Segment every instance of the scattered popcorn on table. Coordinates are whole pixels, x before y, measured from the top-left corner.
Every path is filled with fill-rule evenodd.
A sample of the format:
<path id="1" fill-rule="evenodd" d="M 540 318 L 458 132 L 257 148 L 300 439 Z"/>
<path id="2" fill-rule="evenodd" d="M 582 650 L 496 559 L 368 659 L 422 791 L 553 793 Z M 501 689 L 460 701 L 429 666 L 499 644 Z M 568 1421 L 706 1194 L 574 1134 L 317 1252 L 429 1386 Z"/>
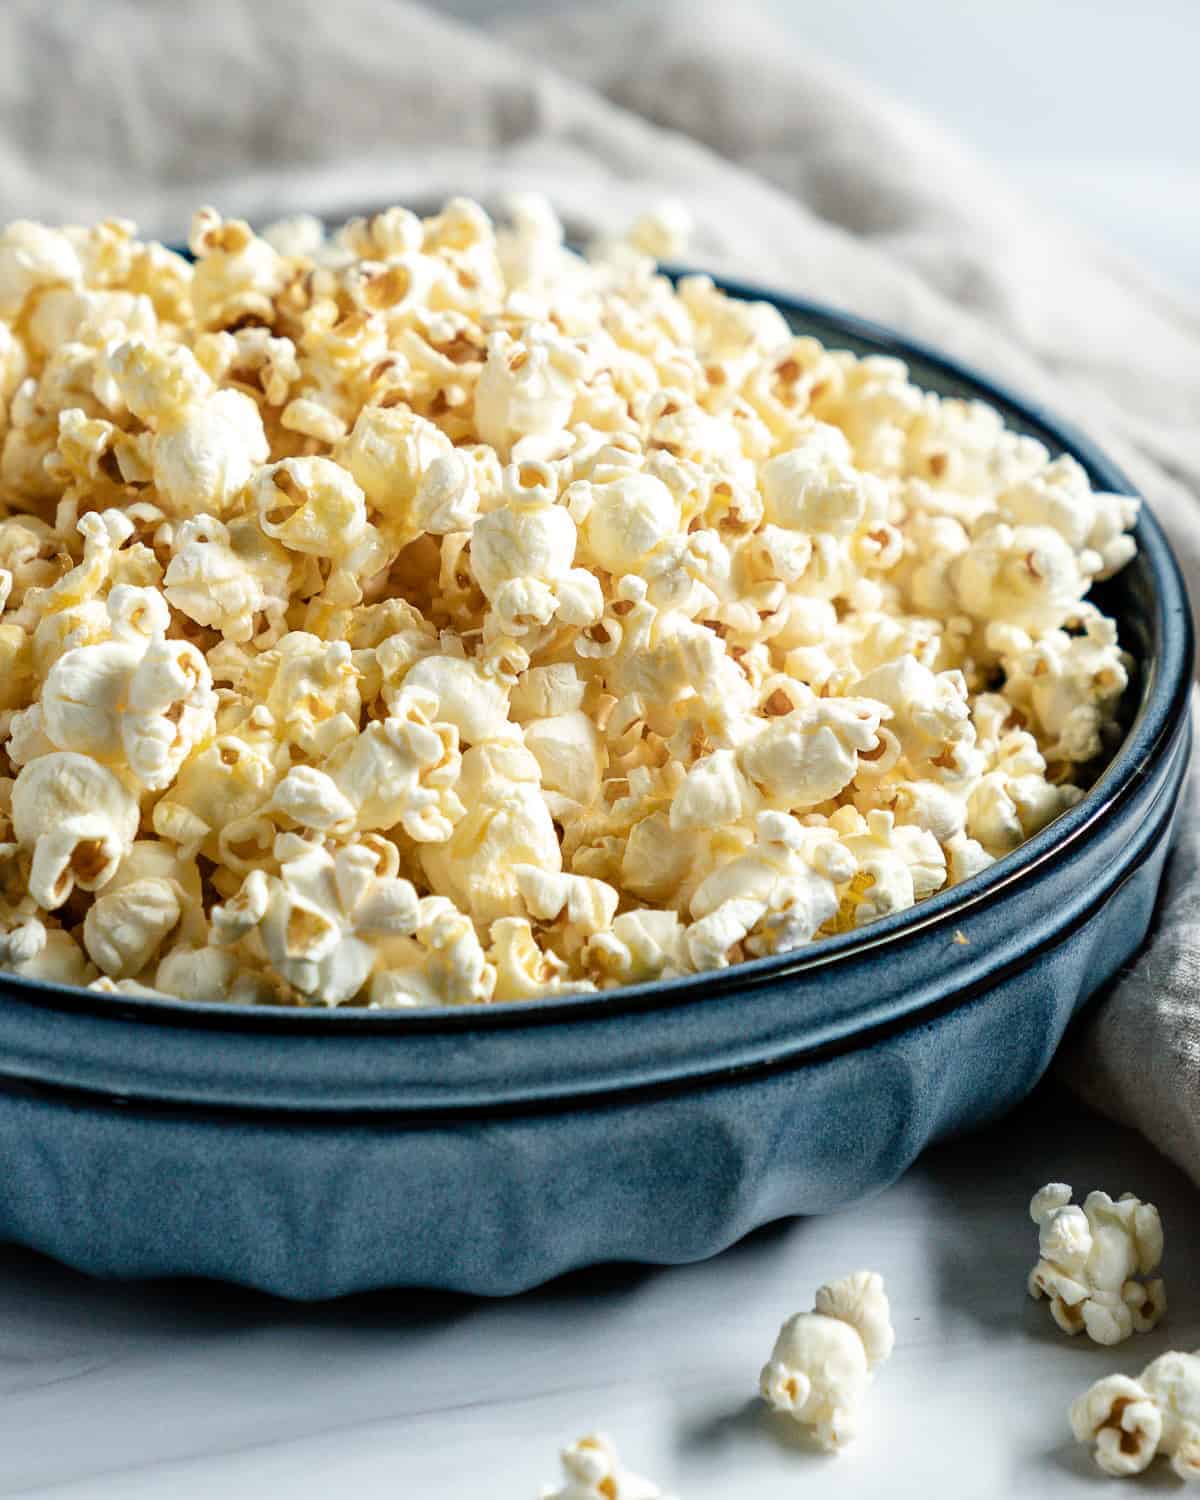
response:
<path id="1" fill-rule="evenodd" d="M 1167 1352 L 1147 1366 L 1136 1380 L 1116 1374 L 1098 1381 L 1074 1403 L 1069 1414 L 1073 1434 L 1080 1443 L 1093 1443 L 1096 1463 L 1109 1475 L 1122 1477 L 1144 1472 L 1157 1454 L 1170 1458 L 1174 1473 L 1182 1480 L 1200 1481 L 1200 1353 Z"/>
<path id="2" fill-rule="evenodd" d="M 307 215 L 255 232 L 207 207 L 194 216 L 190 262 L 114 219 L 88 228 L 12 223 L 0 237 L 0 963 L 20 974 L 131 994 L 291 1005 L 425 1006 L 517 1000 L 698 973 L 785 951 L 898 912 L 985 869 L 1076 802 L 1120 737 L 1119 708 L 1133 665 L 1087 590 L 1130 560 L 1136 500 L 1092 492 L 1081 466 L 1011 432 L 989 407 L 920 391 L 898 360 L 836 352 L 791 331 L 776 308 L 729 298 L 701 275 L 670 284 L 651 259 L 680 254 L 690 226 L 682 205 L 664 204 L 580 258 L 545 199 L 519 196 L 505 228 L 463 199 L 424 220 L 399 207 L 328 231 Z M 1054 1305 L 1111 1332 L 1157 1317 L 1155 1282 L 1127 1301 L 1104 1281 L 1075 1294 L 1064 1269 Z"/>
<path id="3" fill-rule="evenodd" d="M 1031 1200 L 1030 1216 L 1039 1227 L 1039 1258 L 1028 1279 L 1029 1294 L 1035 1298 L 1048 1297 L 1054 1321 L 1071 1336 L 1085 1330 L 1093 1341 L 1107 1345 L 1119 1343 L 1134 1333 L 1154 1329 L 1166 1311 L 1166 1295 L 1162 1279 L 1142 1280 L 1158 1267 L 1163 1253 L 1163 1229 L 1157 1208 L 1127 1193 L 1115 1202 L 1106 1192 L 1091 1192 L 1081 1207 L 1072 1203 L 1072 1188 L 1053 1182 L 1042 1188 Z"/>
<path id="4" fill-rule="evenodd" d="M 663 1493 L 656 1485 L 624 1468 L 610 1439 L 599 1433 L 583 1437 L 560 1453 L 565 1478 L 561 1486 L 548 1485 L 540 1491 L 540 1500 L 664 1500 Z"/>
<path id="5" fill-rule="evenodd" d="M 875 1367 L 889 1357 L 895 1344 L 889 1305 L 880 1275 L 862 1270 L 818 1289 L 813 1311 L 794 1315 L 782 1326 L 770 1360 L 760 1374 L 760 1395 L 774 1410 L 788 1413 L 796 1422 L 811 1428 L 819 1445 L 834 1452 L 856 1435 L 859 1410 Z"/>

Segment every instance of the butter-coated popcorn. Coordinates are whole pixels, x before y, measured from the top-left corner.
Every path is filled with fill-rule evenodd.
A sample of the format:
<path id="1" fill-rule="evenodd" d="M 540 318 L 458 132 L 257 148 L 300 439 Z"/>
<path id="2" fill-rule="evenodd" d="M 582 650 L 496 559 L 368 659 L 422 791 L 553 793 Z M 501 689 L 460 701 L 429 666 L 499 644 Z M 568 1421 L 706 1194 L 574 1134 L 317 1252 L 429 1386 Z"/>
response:
<path id="1" fill-rule="evenodd" d="M 189 262 L 116 219 L 63 231 L 19 221 L 0 234 L 0 805 L 0 964 L 16 973 L 128 995 L 238 1004 L 432 1006 L 513 1001 L 699 973 L 848 931 L 979 874 L 1076 802 L 1117 743 L 1134 663 L 1087 591 L 1133 556 L 1137 500 L 1093 491 L 1081 465 L 1009 430 L 990 407 L 920 391 L 900 360 L 833 351 L 791 330 L 777 308 L 730 297 L 703 275 L 669 282 L 653 262 L 680 252 L 688 215 L 668 204 L 577 256 L 549 202 L 520 194 L 504 227 L 462 198 L 426 219 L 399 207 L 327 231 L 303 214 L 262 232 L 205 208 L 192 220 Z"/>

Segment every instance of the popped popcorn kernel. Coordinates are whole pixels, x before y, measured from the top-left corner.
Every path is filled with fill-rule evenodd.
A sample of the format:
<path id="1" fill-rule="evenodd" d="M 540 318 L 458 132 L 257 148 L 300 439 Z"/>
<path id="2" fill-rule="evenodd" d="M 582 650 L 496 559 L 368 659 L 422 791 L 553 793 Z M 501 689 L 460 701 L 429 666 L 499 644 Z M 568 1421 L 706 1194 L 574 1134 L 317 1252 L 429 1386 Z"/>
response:
<path id="1" fill-rule="evenodd" d="M 760 1393 L 771 1409 L 789 1414 L 797 1423 L 810 1428 L 820 1446 L 835 1453 L 855 1436 L 861 1407 L 875 1368 L 888 1359 L 895 1344 L 889 1304 L 879 1273 L 860 1271 L 818 1289 L 812 1311 L 794 1315 L 782 1326 L 771 1356 L 760 1375 Z"/>
<path id="2" fill-rule="evenodd" d="M 1090 1192 L 1082 1206 L 1073 1205 L 1071 1187 L 1051 1182 L 1032 1197 L 1029 1215 L 1039 1227 L 1039 1257 L 1028 1279 L 1028 1291 L 1033 1298 L 1048 1298 L 1055 1323 L 1070 1336 L 1085 1331 L 1094 1342 L 1111 1346 L 1135 1333 L 1152 1331 L 1166 1311 L 1166 1294 L 1162 1278 L 1144 1279 L 1159 1266 L 1163 1251 L 1163 1230 L 1158 1208 L 1127 1193 L 1115 1202 L 1105 1191 Z"/>
<path id="3" fill-rule="evenodd" d="M 826 349 L 768 304 L 731 298 L 708 277 L 658 274 L 691 232 L 684 205 L 663 203 L 577 256 L 547 200 L 522 193 L 501 225 L 463 198 L 424 218 L 399 206 L 331 228 L 301 214 L 260 231 L 205 207 L 192 219 L 189 261 L 116 219 L 64 231 L 18 220 L 0 234 L 0 731 L 7 775 L 0 780 L 0 967 L 105 993 L 227 1003 L 395 1008 L 506 1003 L 699 974 L 854 930 L 979 875 L 1079 800 L 1117 744 L 1135 663 L 1087 592 L 1133 557 L 1137 499 L 1094 492 L 1081 465 L 1009 430 L 996 410 L 920 390 L 901 360 Z M 1161 1283 L 1130 1271 L 1071 1279 L 1073 1214 L 1110 1250 L 1130 1210 L 1095 1196 L 1063 1214 L 1035 1277 L 1062 1323 L 1113 1340 L 1161 1315 Z M 600 1438 L 571 1449 L 570 1484 L 634 1485 Z M 848 1431 L 846 1403 L 818 1419 L 830 1441 Z"/>

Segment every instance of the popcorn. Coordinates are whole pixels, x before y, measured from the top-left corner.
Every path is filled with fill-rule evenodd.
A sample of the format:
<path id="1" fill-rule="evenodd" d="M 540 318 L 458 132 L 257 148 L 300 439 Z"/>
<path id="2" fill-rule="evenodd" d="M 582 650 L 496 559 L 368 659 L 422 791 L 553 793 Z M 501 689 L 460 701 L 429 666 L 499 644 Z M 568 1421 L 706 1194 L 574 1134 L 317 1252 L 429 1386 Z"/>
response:
<path id="1" fill-rule="evenodd" d="M 479 436 L 503 457 L 508 458 L 516 439 L 555 437 L 564 430 L 574 404 L 576 383 L 587 366 L 582 353 L 548 327 L 534 324 L 525 329 L 518 340 L 501 331 L 488 340 L 487 357 L 475 391 L 474 416 Z"/>
<path id="2" fill-rule="evenodd" d="M 678 530 L 680 522 L 678 503 L 663 482 L 648 474 L 633 474 L 597 486 L 581 480 L 567 500 L 572 513 L 582 524 L 584 542 L 593 564 L 618 576 L 637 571 L 645 558 Z"/>
<path id="3" fill-rule="evenodd" d="M 585 628 L 595 623 L 602 613 L 603 597 L 595 576 L 572 565 L 577 541 L 576 527 L 568 509 L 555 503 L 556 477 L 548 466 L 529 459 L 504 470 L 504 505 L 478 518 L 470 536 L 472 573 L 492 607 L 491 620 L 500 633 L 519 638 L 559 617 L 567 624 Z"/>
<path id="4" fill-rule="evenodd" d="M 534 756 L 522 747 L 500 743 L 476 745 L 463 754 L 457 792 L 465 811 L 445 841 L 424 843 L 420 853 L 422 867 L 431 884 L 480 923 L 489 923 L 500 917 L 519 915 L 522 909 L 516 869 L 528 864 L 553 874 L 561 871 L 561 848 L 548 807 L 540 791 L 540 771 Z"/>
<path id="5" fill-rule="evenodd" d="M 260 531 L 290 551 L 328 558 L 343 556 L 365 534 L 367 525 L 365 498 L 360 488 L 343 468 L 329 459 L 312 457 L 290 459 L 258 469 L 252 492 Z"/>
<path id="6" fill-rule="evenodd" d="M 60 285 L 74 287 L 82 280 L 83 272 L 77 251 L 64 233 L 30 221 L 18 220 L 9 224 L 0 235 L 0 317 L 13 322 L 18 318 L 31 294 L 38 289 Z"/>
<path id="7" fill-rule="evenodd" d="M 760 1395 L 774 1410 L 788 1413 L 797 1422 L 812 1429 L 819 1445 L 834 1452 L 856 1435 L 858 1413 L 874 1368 L 890 1356 L 894 1343 L 889 1304 L 880 1275 L 861 1270 L 818 1290 L 813 1311 L 792 1316 L 782 1327 L 769 1362 L 760 1375 Z"/>
<path id="8" fill-rule="evenodd" d="M 722 864 L 699 884 L 691 898 L 690 909 L 695 921 L 686 938 L 697 968 L 723 966 L 719 961 L 699 963 L 697 955 L 712 943 L 712 934 L 730 932 L 746 918 L 752 919 L 733 942 L 746 942 L 746 952 L 755 955 L 786 951 L 808 942 L 839 909 L 838 887 L 851 880 L 858 866 L 854 857 L 829 829 L 806 827 L 788 815 L 765 811 L 756 818 L 755 840 L 747 851 Z M 751 903 L 760 909 L 751 917 Z"/>
<path id="9" fill-rule="evenodd" d="M 1112 622 L 1100 616 L 1087 615 L 1084 635 L 1074 636 L 1059 630 L 1046 633 L 1038 642 L 1005 661 L 1007 699 L 1026 710 L 1035 723 L 1048 760 L 1086 762 L 1101 755 L 1116 726 L 1121 697 L 1129 681 L 1130 658 L 1118 648 Z"/>
<path id="10" fill-rule="evenodd" d="M 684 943 L 685 929 L 677 913 L 669 910 L 638 909 L 616 915 L 608 931 L 599 932 L 588 940 L 583 951 L 583 961 L 588 973 L 600 980 L 620 984 L 635 984 L 680 975 L 687 972 L 688 960 Z"/>
<path id="11" fill-rule="evenodd" d="M 845 898 L 846 913 L 854 927 L 909 908 L 945 885 L 947 870 L 946 855 L 932 834 L 914 825 L 896 826 L 892 813 L 876 809 L 867 815 L 865 832 L 844 838 L 844 845 L 856 861 L 856 873 Z"/>
<path id="12" fill-rule="evenodd" d="M 554 953 L 541 950 L 528 919 L 517 917 L 503 917 L 491 923 L 491 943 L 487 956 L 496 974 L 495 998 L 499 1001 L 524 1000 L 590 988 L 588 981 L 571 981 L 568 965 Z"/>
<path id="13" fill-rule="evenodd" d="M 473 923 L 449 900 L 440 896 L 429 896 L 419 902 L 416 928 L 412 940 L 388 943 L 383 956 L 387 966 L 378 968 L 370 985 L 370 1005 L 375 1008 L 486 1003 L 494 997 L 497 978 L 495 967 L 487 961 Z"/>
<path id="14" fill-rule="evenodd" d="M 303 214 L 259 233 L 206 207 L 191 224 L 192 264 L 117 220 L 61 231 L 21 221 L 0 233 L 0 477 L 14 513 L 0 517 L 0 739 L 4 752 L 0 966 L 109 993 L 232 1003 L 417 1007 L 516 1001 L 696 974 L 848 931 L 978 875 L 1079 800 L 1120 737 L 1133 663 L 1087 590 L 1132 557 L 1136 499 L 1093 492 L 1082 467 L 1009 430 L 990 407 L 920 391 L 902 361 L 827 350 L 768 305 L 730 298 L 705 276 L 658 276 L 653 259 L 678 254 L 689 227 L 682 205 L 665 205 L 578 257 L 545 199 L 519 194 L 506 227 L 463 198 L 426 218 L 396 207 L 331 231 Z M 1103 1285 L 1091 1299 L 1111 1324 L 1155 1316 L 1155 1294 L 1129 1273 L 1130 1303 Z"/>
<path id="15" fill-rule="evenodd" d="M 269 448 L 259 412 L 251 398 L 236 389 L 216 389 L 189 350 L 178 345 L 166 355 L 139 339 L 120 345 L 109 361 L 120 394 L 132 413 L 154 433 L 150 449 L 152 472 L 157 492 L 172 514 L 183 516 L 210 513 L 220 516 L 230 510 L 257 466 L 269 458 Z"/>
<path id="16" fill-rule="evenodd" d="M 890 710 L 869 699 L 831 698 L 815 699 L 779 717 L 770 719 L 736 755 L 740 771 L 763 797 L 777 805 L 794 809 L 813 807 L 836 796 L 850 784 L 857 770 L 859 754 L 878 748 L 880 725 Z"/>
<path id="17" fill-rule="evenodd" d="M 132 846 L 139 822 L 139 804 L 113 772 L 87 756 L 76 752 L 54 751 L 37 757 L 21 769 L 12 788 L 12 825 L 17 842 L 33 854 L 28 888 L 39 906 L 50 912 L 62 906 L 76 886 L 87 891 L 99 891 L 111 880 L 122 858 Z"/>
<path id="18" fill-rule="evenodd" d="M 248 642 L 260 628 L 266 634 L 281 633 L 288 607 L 291 566 L 285 551 L 244 519 L 227 525 L 213 517 L 201 514 L 185 521 L 172 538 L 172 557 L 165 570 L 163 594 L 169 604 L 195 623 L 218 630 L 227 640 Z"/>
<path id="19" fill-rule="evenodd" d="M 523 725 L 524 742 L 538 763 L 542 786 L 549 804 L 551 795 L 560 800 L 554 804 L 561 812 L 591 806 L 599 796 L 607 760 L 607 749 L 592 719 L 581 708 L 561 714 L 532 719 Z"/>
<path id="20" fill-rule="evenodd" d="M 656 1485 L 624 1468 L 610 1439 L 597 1433 L 582 1438 L 560 1453 L 565 1478 L 561 1487 L 547 1486 L 540 1491 L 540 1500 L 663 1500 L 662 1492 Z"/>
<path id="21" fill-rule="evenodd" d="M 1029 1295 L 1049 1298 L 1054 1321 L 1071 1336 L 1085 1330 L 1095 1342 L 1112 1345 L 1122 1341 L 1135 1331 L 1148 1332 L 1156 1326 L 1167 1308 L 1163 1280 L 1139 1281 L 1157 1268 L 1163 1252 L 1163 1232 L 1157 1208 L 1125 1193 L 1117 1202 L 1101 1191 L 1090 1192 L 1082 1207 L 1071 1204 L 1072 1190 L 1064 1184 L 1050 1183 L 1036 1194 L 1030 1203 L 1030 1216 L 1039 1227 L 1039 1258 L 1028 1279 Z"/>
<path id="22" fill-rule="evenodd" d="M 1058 531 L 1046 526 L 1011 526 L 1000 522 L 975 537 L 965 551 L 951 562 L 949 576 L 961 611 L 973 617 L 1041 631 L 1058 627 L 1082 598 L 1098 566 L 1086 572 L 1080 563 L 1093 561 L 1087 555 L 1077 556 Z"/>
<path id="23" fill-rule="evenodd" d="M 1080 1443 L 1093 1443 L 1096 1462 L 1108 1475 L 1123 1477 L 1144 1472 L 1157 1454 L 1171 1458 L 1171 1467 L 1180 1480 L 1200 1480 L 1200 1353 L 1168 1352 L 1149 1364 L 1136 1380 L 1116 1374 L 1099 1380 L 1071 1405 L 1070 1421 L 1073 1434 Z"/>
<path id="24" fill-rule="evenodd" d="M 997 498 L 997 510 L 1008 522 L 1051 526 L 1079 554 L 1091 554 L 1088 565 L 1098 578 L 1107 578 L 1120 569 L 1135 554 L 1135 545 L 1128 533 L 1136 521 L 1139 502 L 1132 497 L 1092 492 L 1084 469 L 1073 459 L 1065 455 L 1024 477 L 1020 483 L 1002 492 Z"/>
<path id="25" fill-rule="evenodd" d="M 256 870 L 247 877 L 236 900 L 214 910 L 214 935 L 219 942 L 238 941 L 255 929 L 275 971 L 303 997 L 333 1007 L 353 998 L 364 986 L 378 959 L 373 937 L 406 936 L 416 931 L 419 901 L 411 882 L 381 873 L 378 851 L 365 844 L 343 846 L 334 854 L 321 847 L 311 847 L 280 861 L 278 877 Z"/>
<path id="26" fill-rule="evenodd" d="M 388 718 L 371 722 L 363 732 L 343 741 L 325 765 L 337 793 L 354 809 L 355 826 L 364 831 L 401 827 L 410 838 L 420 843 L 445 843 L 464 814 L 465 808 L 456 790 L 462 764 L 455 727 L 434 722 L 435 702 L 430 694 L 410 693 Z"/>

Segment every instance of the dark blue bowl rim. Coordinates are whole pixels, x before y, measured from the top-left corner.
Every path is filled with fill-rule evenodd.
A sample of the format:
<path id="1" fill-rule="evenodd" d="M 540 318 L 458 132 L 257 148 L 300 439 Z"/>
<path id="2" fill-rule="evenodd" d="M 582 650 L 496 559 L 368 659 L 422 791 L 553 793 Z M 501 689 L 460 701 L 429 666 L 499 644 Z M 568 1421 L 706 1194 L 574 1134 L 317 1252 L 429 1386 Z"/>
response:
<path id="1" fill-rule="evenodd" d="M 535 1029 L 561 1018 L 596 1020 L 634 1010 L 671 1009 L 744 988 L 747 1005 L 765 982 L 822 968 L 848 955 L 889 946 L 935 926 L 949 926 L 1001 898 L 1115 811 L 1151 774 L 1173 742 L 1186 715 L 1191 683 L 1194 646 L 1192 618 L 1180 569 L 1161 526 L 1143 501 L 1134 535 L 1155 580 L 1156 635 L 1160 646 L 1129 733 L 1094 785 L 1074 808 L 980 875 L 867 928 L 814 942 L 805 948 L 707 973 L 600 992 L 478 1006 L 386 1010 L 238 1006 L 103 993 L 0 973 L 0 1003 L 15 999 L 39 1007 L 204 1030 L 326 1033 L 330 1037 L 376 1031 L 392 1034 Z M 883 325 L 819 301 L 782 295 L 739 280 L 713 277 L 717 285 L 737 299 L 768 302 L 798 326 L 835 348 L 838 336 L 868 347 L 866 352 L 899 357 L 969 389 L 969 397 L 987 401 L 1018 427 L 1041 439 L 1051 450 L 1070 453 L 1084 466 L 1095 489 L 1136 495 L 1130 481 L 1100 449 L 1074 427 L 971 366 Z M 705 274 L 690 268 L 663 268 L 670 275 Z M 901 997 L 897 997 L 897 1023 L 908 1013 Z"/>

